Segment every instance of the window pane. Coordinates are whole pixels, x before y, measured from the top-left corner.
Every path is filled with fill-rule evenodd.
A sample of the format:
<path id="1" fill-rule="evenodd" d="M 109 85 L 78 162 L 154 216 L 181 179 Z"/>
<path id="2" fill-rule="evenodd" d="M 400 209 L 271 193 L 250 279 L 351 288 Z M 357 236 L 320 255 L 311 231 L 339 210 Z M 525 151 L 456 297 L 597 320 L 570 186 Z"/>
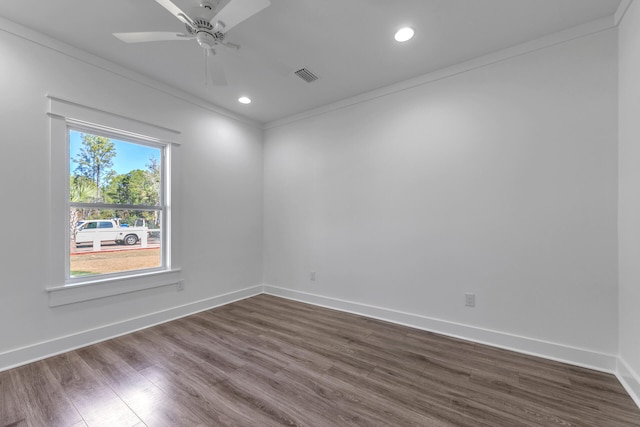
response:
<path id="1" fill-rule="evenodd" d="M 70 260 L 69 265 L 70 277 L 75 277 L 113 273 L 162 267 L 162 254 L 161 211 L 151 210 L 139 210 L 141 211 L 79 208 L 71 207 L 70 212 Z"/>
<path id="2" fill-rule="evenodd" d="M 127 142 L 107 137 L 69 129 L 69 151 L 70 155 L 69 168 L 70 183 L 69 201 L 79 203 L 101 203 L 131 205 L 160 206 L 161 200 L 161 148 L 139 143 Z"/>
<path id="3" fill-rule="evenodd" d="M 68 127 L 69 155 L 69 262 L 68 266 L 69 278 L 137 271 L 165 267 L 162 244 L 164 237 L 161 232 L 163 203 L 162 190 L 162 156 L 164 148 L 151 142 L 127 141 L 119 139 L 116 133 L 105 131 Z"/>

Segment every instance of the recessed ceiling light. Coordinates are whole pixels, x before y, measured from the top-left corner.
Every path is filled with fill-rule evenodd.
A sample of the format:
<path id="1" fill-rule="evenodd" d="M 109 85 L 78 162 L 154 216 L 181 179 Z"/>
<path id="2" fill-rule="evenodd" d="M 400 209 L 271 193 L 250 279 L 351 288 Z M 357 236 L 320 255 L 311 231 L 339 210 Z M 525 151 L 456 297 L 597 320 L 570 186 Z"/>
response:
<path id="1" fill-rule="evenodd" d="M 409 40 L 413 37 L 415 32 L 412 28 L 408 27 L 406 27 L 399 29 L 395 34 L 395 40 L 399 42 L 405 42 Z"/>
<path id="2" fill-rule="evenodd" d="M 239 102 L 243 104 L 249 104 L 253 101 L 251 99 L 245 96 L 243 96 L 239 98 L 238 101 Z"/>

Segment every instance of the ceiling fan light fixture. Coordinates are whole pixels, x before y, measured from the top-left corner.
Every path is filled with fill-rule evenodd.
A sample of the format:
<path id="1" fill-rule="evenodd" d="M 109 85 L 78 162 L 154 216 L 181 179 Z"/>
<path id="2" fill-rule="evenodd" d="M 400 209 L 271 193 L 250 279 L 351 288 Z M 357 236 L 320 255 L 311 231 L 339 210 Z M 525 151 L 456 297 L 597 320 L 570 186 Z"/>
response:
<path id="1" fill-rule="evenodd" d="M 216 44 L 216 41 L 213 35 L 205 31 L 199 31 L 196 35 L 196 39 L 199 45 L 203 48 L 209 50 L 214 48 Z"/>
<path id="2" fill-rule="evenodd" d="M 251 99 L 245 96 L 241 96 L 243 97 L 238 98 L 238 102 L 239 102 L 246 105 L 246 104 L 250 104 L 252 101 Z"/>
<path id="3" fill-rule="evenodd" d="M 410 27 L 403 27 L 396 32 L 394 37 L 396 41 L 401 42 L 405 42 L 409 40 L 414 37 L 415 31 Z"/>

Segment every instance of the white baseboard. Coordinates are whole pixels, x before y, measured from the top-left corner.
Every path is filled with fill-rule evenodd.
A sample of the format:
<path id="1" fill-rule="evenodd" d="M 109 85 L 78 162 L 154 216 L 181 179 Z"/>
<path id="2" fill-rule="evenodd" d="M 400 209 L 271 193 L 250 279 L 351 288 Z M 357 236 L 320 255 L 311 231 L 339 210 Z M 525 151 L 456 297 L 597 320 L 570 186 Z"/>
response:
<path id="1" fill-rule="evenodd" d="M 579 366 L 608 373 L 617 373 L 617 356 L 592 351 L 505 333 L 409 313 L 342 300 L 268 285 L 264 285 L 264 293 L 328 308 L 365 316 L 398 324 L 483 344 Z"/>
<path id="2" fill-rule="evenodd" d="M 263 285 L 255 286 L 165 310 L 118 322 L 66 336 L 11 350 L 0 354 L 0 372 L 9 369 L 69 351 L 113 338 L 203 311 L 263 293 Z"/>
<path id="3" fill-rule="evenodd" d="M 640 377 L 626 362 L 622 357 L 618 357 L 618 363 L 617 370 L 616 374 L 619 380 L 632 398 L 638 407 L 640 408 Z"/>

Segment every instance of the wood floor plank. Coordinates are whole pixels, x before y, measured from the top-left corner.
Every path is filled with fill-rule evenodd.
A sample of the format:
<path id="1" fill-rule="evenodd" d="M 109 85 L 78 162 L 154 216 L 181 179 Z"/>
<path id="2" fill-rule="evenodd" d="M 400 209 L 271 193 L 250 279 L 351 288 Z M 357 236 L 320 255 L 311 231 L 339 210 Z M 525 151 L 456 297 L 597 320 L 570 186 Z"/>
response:
<path id="1" fill-rule="evenodd" d="M 290 425 L 305 425 L 305 423 L 321 425 L 328 425 L 328 420 L 324 418 L 322 413 L 319 413 L 320 401 L 313 411 L 306 411 L 298 405 L 295 398 L 301 393 L 296 385 L 283 380 L 272 372 L 256 365 L 249 365 L 230 376 L 228 383 L 237 389 L 242 390 L 245 395 L 251 395 L 255 406 L 266 414 L 272 416 L 274 420 Z"/>
<path id="2" fill-rule="evenodd" d="M 142 422 L 135 414 L 91 369 L 77 353 L 70 352 L 45 360 L 45 362 L 64 391 L 66 395 L 80 414 L 87 425 L 98 427 L 125 426 L 130 427 Z"/>
<path id="3" fill-rule="evenodd" d="M 69 426 L 84 420 L 66 396 L 62 387 L 52 374 L 45 361 L 40 361 L 11 370 L 10 373 L 18 401 L 23 402 L 22 410 L 27 420 L 27 425 L 40 426 Z M 28 401 L 28 405 L 23 404 Z"/>
<path id="4" fill-rule="evenodd" d="M 464 425 L 464 415 L 454 409 L 450 397 L 442 393 L 442 388 L 420 388 L 415 386 L 413 374 L 398 376 L 392 371 L 383 372 L 378 366 L 368 377 L 356 377 L 352 373 L 334 366 L 327 372 L 326 376 L 332 379 L 332 382 L 341 382 L 364 389 L 384 400 L 391 402 L 396 406 L 406 411 L 414 412 L 437 421 L 445 425 Z M 482 422 L 478 421 L 477 426 L 484 426 Z"/>
<path id="5" fill-rule="evenodd" d="M 77 350 L 78 354 L 94 371 L 122 400 L 143 422 L 147 426 L 165 426 L 188 427 L 206 425 L 207 420 L 198 417 L 180 406 L 175 404 L 172 398 L 110 350 L 107 342 Z"/>
<path id="6" fill-rule="evenodd" d="M 17 398 L 17 394 L 12 382 L 9 370 L 4 372 L 0 372 L 0 426 L 11 426 L 26 425 L 26 420 L 22 405 Z"/>
<path id="7" fill-rule="evenodd" d="M 180 406 L 183 410 L 192 414 L 198 418 L 204 420 L 213 425 L 232 425 L 234 421 L 233 415 L 228 412 L 236 413 L 227 406 L 218 406 L 212 393 L 213 387 L 205 376 L 200 375 L 196 372 L 191 371 L 179 374 L 166 366 L 159 365 L 145 368 L 140 373 L 165 393 L 170 399 L 173 405 Z M 240 420 L 234 420 L 240 424 Z"/>
<path id="8" fill-rule="evenodd" d="M 100 343 L 0 374 L 0 427 L 105 426 L 151 427 L 156 426 L 343 426 L 524 427 L 640 427 L 640 410 L 615 377 L 611 375 L 385 322 L 266 295 L 260 295 Z"/>
<path id="9" fill-rule="evenodd" d="M 288 415 L 292 418 L 295 425 L 331 426 L 336 425 L 394 425 L 398 426 L 413 425 L 439 425 L 436 420 L 400 408 L 385 400 L 369 393 L 363 394 L 356 386 L 340 381 L 333 381 L 308 371 L 303 375 L 285 369 L 272 376 L 262 369 L 253 369 L 246 367 L 234 376 L 231 381 L 238 381 L 247 389 L 257 390 L 266 401 L 285 409 Z"/>
<path id="10" fill-rule="evenodd" d="M 371 334 L 373 330 L 364 318 L 361 319 L 355 318 L 350 319 L 350 327 L 347 329 L 343 328 L 345 319 L 344 313 L 336 312 L 325 309 L 319 317 L 319 313 L 312 310 L 301 310 L 299 306 L 289 303 L 285 300 L 285 304 L 282 305 L 274 304 L 273 299 L 268 302 L 252 299 L 242 301 L 242 307 L 251 311 L 268 317 L 279 322 L 283 322 L 307 329 L 311 328 L 320 332 L 325 332 L 331 334 L 334 338 L 343 340 L 347 342 L 354 339 L 361 339 Z"/>
<path id="11" fill-rule="evenodd" d="M 336 345 L 330 338 L 317 333 L 313 330 L 299 331 L 293 330 L 287 325 L 278 325 L 273 322 L 254 321 L 236 313 L 227 312 L 226 316 L 231 316 L 235 323 L 241 326 L 247 331 L 251 333 L 269 338 L 275 337 L 291 345 L 296 346 L 324 357 L 332 359 L 336 363 L 341 363 L 350 366 L 352 369 L 360 371 L 364 374 L 371 372 L 375 366 L 368 361 L 361 360 L 354 356 L 350 350 L 344 346 Z"/>

